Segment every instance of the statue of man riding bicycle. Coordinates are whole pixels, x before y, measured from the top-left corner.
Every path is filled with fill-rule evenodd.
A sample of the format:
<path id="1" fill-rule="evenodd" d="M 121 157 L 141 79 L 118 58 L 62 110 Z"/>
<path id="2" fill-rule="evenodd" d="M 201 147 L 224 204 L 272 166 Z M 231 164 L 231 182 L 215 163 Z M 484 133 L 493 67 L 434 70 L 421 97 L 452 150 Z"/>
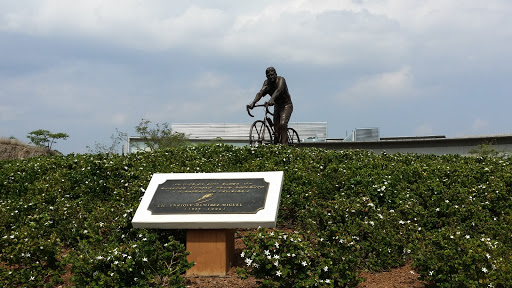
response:
<path id="1" fill-rule="evenodd" d="M 272 67 L 268 67 L 266 70 L 266 78 L 260 91 L 256 95 L 254 99 L 247 107 L 249 109 L 253 109 L 258 101 L 264 96 L 269 95 L 271 96 L 270 100 L 264 105 L 274 106 L 273 122 L 274 126 L 274 143 L 288 144 L 288 124 L 293 110 L 293 106 L 290 93 L 289 93 L 285 79 L 282 77 L 277 75 L 276 70 Z"/>

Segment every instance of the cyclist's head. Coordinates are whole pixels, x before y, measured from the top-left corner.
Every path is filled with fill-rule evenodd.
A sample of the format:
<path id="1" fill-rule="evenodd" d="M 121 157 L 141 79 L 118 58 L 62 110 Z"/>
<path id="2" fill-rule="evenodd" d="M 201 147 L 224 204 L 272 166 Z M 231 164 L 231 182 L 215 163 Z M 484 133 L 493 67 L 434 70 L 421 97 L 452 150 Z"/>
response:
<path id="1" fill-rule="evenodd" d="M 266 75 L 267 79 L 271 82 L 275 82 L 277 79 L 277 75 L 276 71 L 274 67 L 268 67 L 266 70 Z"/>

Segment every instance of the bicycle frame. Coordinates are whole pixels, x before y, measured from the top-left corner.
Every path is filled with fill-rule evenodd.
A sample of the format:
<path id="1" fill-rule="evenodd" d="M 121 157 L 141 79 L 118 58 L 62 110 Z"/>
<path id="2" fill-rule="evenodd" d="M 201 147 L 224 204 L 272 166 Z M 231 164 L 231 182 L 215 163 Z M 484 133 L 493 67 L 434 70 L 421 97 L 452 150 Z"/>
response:
<path id="1" fill-rule="evenodd" d="M 266 123 L 269 127 L 273 135 L 275 135 L 273 122 L 272 119 L 267 115 L 269 114 L 273 116 L 273 113 L 268 109 L 269 105 L 265 103 L 266 104 L 261 104 L 253 106 L 255 107 L 265 107 L 265 115 L 262 121 Z M 248 112 L 249 116 L 254 117 L 250 112 L 250 108 L 248 104 L 246 108 L 247 110 L 247 114 Z"/>
<path id="2" fill-rule="evenodd" d="M 272 119 L 267 115 L 275 115 L 269 110 L 269 106 L 266 102 L 265 104 L 256 105 L 253 107 L 265 107 L 265 114 L 263 120 L 256 120 L 251 126 L 249 134 L 250 145 L 267 144 L 278 144 L 274 142 L 276 138 L 275 135 L 274 125 Z M 300 143 L 300 139 L 297 132 L 292 128 L 287 128 L 288 138 L 288 145 L 292 145 Z M 246 107 L 249 116 L 254 117 L 250 112 L 250 107 L 248 104 Z"/>
<path id="3" fill-rule="evenodd" d="M 274 144 L 275 133 L 272 121 L 268 115 L 274 115 L 270 111 L 267 104 L 263 104 L 253 106 L 255 107 L 265 107 L 265 114 L 263 120 L 256 120 L 251 126 L 249 133 L 249 137 L 250 145 L 255 145 Z M 250 112 L 250 107 L 251 106 L 247 105 L 247 112 L 249 116 L 254 117 Z"/>

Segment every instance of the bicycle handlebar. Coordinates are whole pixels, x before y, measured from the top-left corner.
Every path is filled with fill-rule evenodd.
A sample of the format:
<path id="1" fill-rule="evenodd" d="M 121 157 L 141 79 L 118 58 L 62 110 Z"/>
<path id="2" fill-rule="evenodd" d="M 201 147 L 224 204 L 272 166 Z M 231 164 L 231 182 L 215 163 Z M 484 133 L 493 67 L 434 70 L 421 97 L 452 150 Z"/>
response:
<path id="1" fill-rule="evenodd" d="M 272 115 L 273 115 L 272 111 L 271 113 L 268 107 L 270 106 L 268 105 L 266 101 L 264 104 L 253 105 L 255 106 L 253 107 L 265 107 L 267 113 L 271 114 Z M 250 115 L 248 116 L 255 117 L 250 113 L 251 107 L 250 109 L 250 105 L 247 105 L 246 107 L 247 113 Z"/>
<path id="2" fill-rule="evenodd" d="M 250 110 L 250 105 L 247 105 L 246 108 L 247 112 L 249 116 L 254 117 L 250 112 L 251 108 Z"/>

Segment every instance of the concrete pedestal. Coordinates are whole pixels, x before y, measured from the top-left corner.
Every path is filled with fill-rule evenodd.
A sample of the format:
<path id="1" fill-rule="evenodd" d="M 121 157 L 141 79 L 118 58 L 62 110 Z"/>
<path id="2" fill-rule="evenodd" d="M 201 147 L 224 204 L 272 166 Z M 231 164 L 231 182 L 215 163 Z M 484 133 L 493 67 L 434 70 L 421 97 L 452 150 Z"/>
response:
<path id="1" fill-rule="evenodd" d="M 186 275 L 189 276 L 197 275 L 202 276 L 225 276 L 231 267 L 234 254 L 234 229 L 200 229 L 196 230 L 188 230 L 187 233 L 186 248 L 190 253 L 187 258 L 189 262 L 195 262 L 195 265 L 187 271 Z"/>

